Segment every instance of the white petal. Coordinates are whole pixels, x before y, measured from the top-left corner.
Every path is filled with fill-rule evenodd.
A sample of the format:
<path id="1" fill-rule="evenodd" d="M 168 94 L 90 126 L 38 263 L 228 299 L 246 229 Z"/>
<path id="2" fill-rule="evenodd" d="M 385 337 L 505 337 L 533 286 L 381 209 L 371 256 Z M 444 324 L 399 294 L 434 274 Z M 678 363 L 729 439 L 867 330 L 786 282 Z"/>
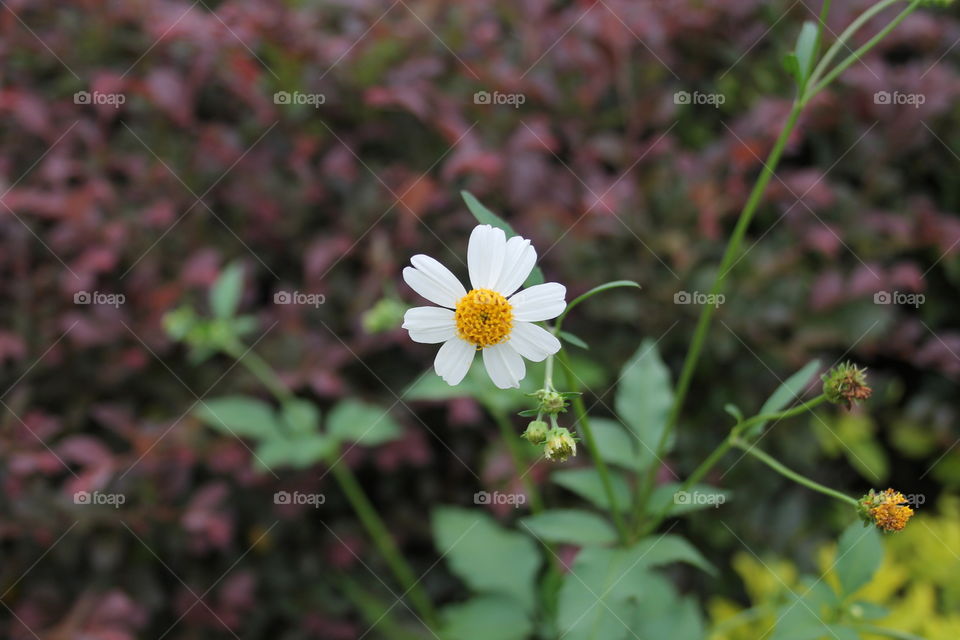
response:
<path id="1" fill-rule="evenodd" d="M 463 286 L 449 270 L 436 260 L 428 256 L 420 254 L 412 257 L 410 262 L 415 266 L 403 268 L 403 277 L 406 283 L 420 295 L 430 301 L 443 307 L 454 308 L 459 299 L 466 295 L 466 291 Z"/>
<path id="2" fill-rule="evenodd" d="M 473 360 L 476 350 L 474 345 L 459 338 L 454 338 L 444 343 L 439 350 L 435 359 L 434 365 L 436 373 L 446 382 L 452 386 L 459 384 L 467 373 Z"/>
<path id="3" fill-rule="evenodd" d="M 501 273 L 496 283 L 492 288 L 507 297 L 513 294 L 523 283 L 527 278 L 535 265 L 537 256 L 535 249 L 531 246 L 530 241 L 519 236 L 513 236 L 506 242 L 505 256 Z"/>
<path id="4" fill-rule="evenodd" d="M 540 362 L 550 355 L 558 352 L 561 347 L 561 343 L 553 334 L 539 326 L 528 322 L 516 322 L 511 331 L 508 344 L 523 357 L 535 362 Z"/>
<path id="5" fill-rule="evenodd" d="M 483 359 L 487 372 L 491 379 L 498 388 L 505 389 L 518 387 L 525 374 L 525 364 L 520 355 L 507 343 L 502 343 L 483 349 Z"/>
<path id="6" fill-rule="evenodd" d="M 402 328 L 407 329 L 411 339 L 415 342 L 432 344 L 448 341 L 456 336 L 456 326 L 454 316 L 454 311 L 445 308 L 424 306 L 412 308 L 405 313 Z"/>
<path id="7" fill-rule="evenodd" d="M 513 308 L 514 320 L 530 322 L 542 321 L 552 319 L 560 315 L 567 306 L 564 299 L 566 290 L 564 286 L 558 283 L 545 283 L 530 287 L 514 295 L 509 301 Z"/>
<path id="8" fill-rule="evenodd" d="M 506 246 L 506 238 L 503 230 L 487 225 L 477 225 L 471 234 L 468 245 L 468 269 L 471 283 L 473 288 L 483 288 L 492 289 L 496 283 L 502 271 Z"/>

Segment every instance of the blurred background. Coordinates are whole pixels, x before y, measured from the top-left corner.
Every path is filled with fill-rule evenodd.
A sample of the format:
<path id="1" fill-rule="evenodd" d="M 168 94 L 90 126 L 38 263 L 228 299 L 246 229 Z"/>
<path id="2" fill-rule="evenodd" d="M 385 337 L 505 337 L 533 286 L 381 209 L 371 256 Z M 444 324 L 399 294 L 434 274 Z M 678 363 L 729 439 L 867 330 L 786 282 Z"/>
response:
<path id="1" fill-rule="evenodd" d="M 359 584 L 393 602 L 382 562 L 324 468 L 257 471 L 246 443 L 204 426 L 190 411 L 207 395 L 264 394 L 255 379 L 226 357 L 195 360 L 163 331 L 162 315 L 186 301 L 203 306 L 208 289 L 229 262 L 243 265 L 242 311 L 257 318 L 250 342 L 290 388 L 326 409 L 346 397 L 390 407 L 403 437 L 381 446 L 352 448 L 346 458 L 434 599 L 454 602 L 463 590 L 437 560 L 427 518 L 433 504 L 473 505 L 473 493 L 521 486 L 493 421 L 475 398 L 409 403 L 400 394 L 431 365 L 435 348 L 411 343 L 398 324 L 405 307 L 421 303 L 398 276 L 412 254 L 427 252 L 462 276 L 471 218 L 457 193 L 466 188 L 535 243 L 548 279 L 566 283 L 571 297 L 605 280 L 636 279 L 643 291 L 622 290 L 579 308 L 566 326 L 592 346 L 580 355 L 597 417 L 622 365 L 644 338 L 653 339 L 676 375 L 700 307 L 683 303 L 708 290 L 725 241 L 794 97 L 781 58 L 821 5 L 810 0 L 386 1 L 3 0 L 0 5 L 0 509 L 0 635 L 6 638 L 360 638 L 369 627 L 344 594 L 344 584 Z M 960 279 L 958 14 L 920 11 L 817 99 L 803 118 L 747 238 L 693 385 L 670 470 L 686 474 L 727 432 L 727 401 L 753 413 L 782 380 L 815 357 L 826 366 L 847 357 L 869 367 L 875 396 L 860 412 L 826 412 L 780 424 L 763 445 L 788 464 L 853 495 L 888 486 L 925 498 L 916 523 L 894 541 L 876 596 L 930 638 L 960 638 L 960 529 L 957 379 L 960 374 L 957 289 Z M 764 568 L 816 574 L 826 548 L 849 518 L 822 498 L 731 455 L 709 479 L 734 492 L 722 509 L 678 524 L 722 571 L 717 579 L 678 570 L 674 577 L 718 622 L 777 586 Z M 837 33 L 871 2 L 837 0 L 828 21 L 828 42 Z M 274 504 L 275 491 L 323 492 L 324 507 Z M 123 495 L 123 504 L 82 504 L 75 493 Z M 288 292 L 312 295 L 317 304 L 284 304 Z M 557 488 L 543 488 L 554 505 L 573 499 Z M 506 523 L 526 510 L 493 509 Z"/>

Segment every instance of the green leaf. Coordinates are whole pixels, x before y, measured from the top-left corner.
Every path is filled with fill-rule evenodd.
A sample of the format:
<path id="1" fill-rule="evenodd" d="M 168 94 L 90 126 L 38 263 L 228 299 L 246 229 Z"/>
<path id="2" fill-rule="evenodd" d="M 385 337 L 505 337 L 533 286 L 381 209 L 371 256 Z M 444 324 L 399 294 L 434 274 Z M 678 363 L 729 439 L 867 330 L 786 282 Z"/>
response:
<path id="1" fill-rule="evenodd" d="M 525 640 L 533 630 L 532 622 L 526 612 L 512 599 L 502 596 L 478 596 L 464 603 L 449 605 L 441 613 L 444 625 L 441 637 L 445 640 Z"/>
<path id="2" fill-rule="evenodd" d="M 643 569 L 626 563 L 623 550 L 594 547 L 586 547 L 579 552 L 570 573 L 565 576 L 559 595 L 557 621 L 563 640 L 624 640 L 630 632 L 629 624 L 633 607 L 630 601 L 632 594 L 644 592 L 644 584 L 650 577 Z"/>
<path id="3" fill-rule="evenodd" d="M 818 29 L 815 23 L 807 20 L 802 26 L 793 55 L 795 63 L 795 75 L 801 92 L 804 88 L 813 70 L 817 52 L 818 36 Z"/>
<path id="4" fill-rule="evenodd" d="M 305 400 L 297 399 L 293 399 L 285 402 L 281 409 L 283 418 L 291 433 L 296 434 L 305 434 L 314 433 L 318 432 L 320 414 L 315 404 Z"/>
<path id="5" fill-rule="evenodd" d="M 606 520 L 596 514 L 586 511 L 570 509 L 555 509 L 522 519 L 521 527 L 529 530 L 537 538 L 546 542 L 565 543 L 580 545 L 604 545 L 614 543 L 617 538 L 616 532 Z"/>
<path id="6" fill-rule="evenodd" d="M 246 396 L 235 395 L 215 398 L 202 401 L 193 414 L 208 425 L 216 429 L 239 436 L 261 439 L 266 439 L 282 432 L 282 427 L 277 419 L 273 407 L 260 400 Z"/>
<path id="7" fill-rule="evenodd" d="M 334 452 L 337 444 L 333 439 L 321 434 L 312 434 L 294 438 L 279 436 L 262 441 L 256 450 L 256 466 L 263 470 L 273 470 L 286 467 L 302 469 L 329 459 Z"/>
<path id="8" fill-rule="evenodd" d="M 554 483 L 571 491 L 605 511 L 610 511 L 612 507 L 603 486 L 602 479 L 596 470 L 592 468 L 586 469 L 573 469 L 556 471 L 550 476 Z M 631 494 L 628 484 L 621 473 L 611 472 L 610 477 L 613 493 L 620 511 L 627 511 L 631 506 Z"/>
<path id="9" fill-rule="evenodd" d="M 658 514 L 666 508 L 666 513 L 675 516 L 709 508 L 716 508 L 730 500 L 731 492 L 706 485 L 695 484 L 685 491 L 685 495 L 677 493 L 682 483 L 668 483 L 658 487 L 652 492 L 647 513 Z"/>
<path id="10" fill-rule="evenodd" d="M 863 523 L 857 522 L 848 527 L 840 537 L 837 550 L 837 557 L 834 569 L 839 580 L 843 597 L 851 595 L 869 582 L 881 564 L 883 557 L 883 549 L 879 534 L 874 526 L 864 527 Z"/>
<path id="11" fill-rule="evenodd" d="M 609 464 L 636 471 L 641 469 L 640 459 L 637 454 L 637 444 L 633 435 L 617 421 L 603 418 L 591 418 L 590 422 L 601 458 Z"/>
<path id="12" fill-rule="evenodd" d="M 676 535 L 663 534 L 642 539 L 629 549 L 630 561 L 642 567 L 655 567 L 676 562 L 683 562 L 696 567 L 712 575 L 716 575 L 716 570 L 702 555 L 698 550 L 683 537 Z"/>
<path id="13" fill-rule="evenodd" d="M 791 376 L 778 387 L 762 406 L 758 415 L 777 413 L 783 410 L 794 401 L 799 399 L 813 377 L 820 370 L 820 360 L 813 360 Z M 754 425 L 747 432 L 746 437 L 755 436 L 762 432 L 767 423 L 765 421 Z"/>
<path id="14" fill-rule="evenodd" d="M 532 611 L 535 603 L 535 578 L 542 562 L 539 547 L 531 538 L 523 534 L 502 528 L 486 512 L 452 507 L 441 507 L 434 511 L 432 526 L 436 546 L 445 559 L 451 571 L 476 593 L 499 594 L 514 600 L 526 611 Z"/>
<path id="15" fill-rule="evenodd" d="M 503 230 L 508 238 L 518 235 L 508 223 L 485 206 L 474 196 L 469 192 L 464 190 L 460 193 L 468 208 L 475 218 L 481 224 L 487 224 Z M 527 287 L 545 282 L 543 273 L 539 266 L 535 266 L 524 284 Z"/>
<path id="16" fill-rule="evenodd" d="M 559 337 L 566 342 L 574 346 L 587 350 L 589 349 L 589 345 L 579 337 L 566 331 L 559 331 Z"/>
<path id="17" fill-rule="evenodd" d="M 639 442 L 638 455 L 642 469 L 654 462 L 656 452 L 665 429 L 673 398 L 669 371 L 660 357 L 654 342 L 648 339 L 643 342 L 638 350 L 623 367 L 615 399 L 615 406 L 617 414 L 631 429 Z M 668 442 L 664 453 L 670 450 L 672 443 Z"/>
<path id="18" fill-rule="evenodd" d="M 398 438 L 401 434 L 400 425 L 390 416 L 389 411 L 378 407 L 355 400 L 348 399 L 340 402 L 332 409 L 327 419 L 326 432 L 337 441 L 348 441 L 367 446 L 375 446 Z"/>
<path id="19" fill-rule="evenodd" d="M 209 294 L 209 301 L 212 312 L 218 318 L 231 318 L 237 310 L 242 293 L 243 279 L 243 270 L 240 262 L 233 262 L 224 269 L 211 288 Z"/>
<path id="20" fill-rule="evenodd" d="M 672 640 L 704 640 L 705 636 L 704 624 L 697 601 L 693 597 L 680 598 L 668 584 L 669 591 L 663 596 L 652 597 L 648 593 L 640 601 L 634 624 L 632 628 L 638 638 L 668 638 Z"/>

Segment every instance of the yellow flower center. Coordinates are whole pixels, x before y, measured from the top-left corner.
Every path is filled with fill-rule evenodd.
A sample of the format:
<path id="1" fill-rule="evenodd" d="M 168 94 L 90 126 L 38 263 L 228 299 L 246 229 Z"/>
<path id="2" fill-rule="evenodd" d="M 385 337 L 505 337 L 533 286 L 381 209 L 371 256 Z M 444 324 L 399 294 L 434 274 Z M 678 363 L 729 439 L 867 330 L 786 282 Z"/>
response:
<path id="1" fill-rule="evenodd" d="M 885 531 L 898 531 L 903 529 L 908 521 L 914 514 L 913 509 L 906 505 L 907 500 L 902 493 L 889 489 L 879 494 L 879 503 L 870 509 L 870 514 L 877 526 Z"/>
<path id="2" fill-rule="evenodd" d="M 513 325 L 513 315 L 512 306 L 502 294 L 489 289 L 473 289 L 458 301 L 455 310 L 455 320 L 458 333 L 461 338 L 476 345 L 479 350 L 502 342 L 508 337 Z"/>

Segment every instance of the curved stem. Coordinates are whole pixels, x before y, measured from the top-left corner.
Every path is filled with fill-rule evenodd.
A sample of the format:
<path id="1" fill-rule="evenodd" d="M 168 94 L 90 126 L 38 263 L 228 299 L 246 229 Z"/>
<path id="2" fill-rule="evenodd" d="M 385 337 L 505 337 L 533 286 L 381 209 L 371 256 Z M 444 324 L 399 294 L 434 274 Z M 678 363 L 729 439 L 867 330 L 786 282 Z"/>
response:
<path id="1" fill-rule="evenodd" d="M 791 134 L 796 125 L 803 107 L 803 103 L 795 102 L 780 134 L 770 152 L 760 174 L 738 219 L 737 223 L 728 243 L 710 293 L 716 295 L 722 293 L 727 275 L 734 265 L 746 232 L 778 164 Z M 690 347 L 685 358 L 666 425 L 656 449 L 656 459 L 662 459 L 666 444 L 674 430 L 702 350 L 715 309 L 715 305 L 703 305 Z M 639 519 L 651 492 L 657 466 L 652 463 L 644 480 L 637 502 L 637 515 Z"/>
<path id="2" fill-rule="evenodd" d="M 822 394 L 807 402 L 787 410 L 775 413 L 754 416 L 739 424 L 737 433 L 741 433 L 754 424 L 775 420 L 779 420 L 804 413 L 827 401 L 826 394 Z"/>
<path id="3" fill-rule="evenodd" d="M 339 464 L 331 459 L 329 468 L 356 513 L 390 568 L 401 584 L 406 588 L 400 598 L 408 597 L 413 605 L 429 627 L 438 629 L 438 618 L 430 600 L 419 585 L 419 581 L 400 553 L 393 538 L 364 492 L 353 473 L 346 464 Z"/>
<path id="4" fill-rule="evenodd" d="M 790 469 L 758 448 L 735 438 L 734 446 L 757 458 L 785 477 L 813 490 L 847 503 L 855 507 L 858 506 L 856 499 L 818 483 Z"/>
<path id="5" fill-rule="evenodd" d="M 812 73 L 808 81 L 808 86 L 814 86 L 833 59 L 846 44 L 849 40 L 862 26 L 876 15 L 891 5 L 902 0 L 885 0 L 872 6 L 854 20 L 840 35 L 823 56 Z M 805 97 L 805 101 L 812 97 L 812 93 Z"/>
<path id="6" fill-rule="evenodd" d="M 487 409 L 493 417 L 499 428 L 503 439 L 508 449 L 517 473 L 522 474 L 520 478 L 525 490 L 530 497 L 532 511 L 537 514 L 543 510 L 543 501 L 534 483 L 525 472 L 526 463 L 520 440 L 506 416 L 499 411 L 487 405 Z"/>
<path id="7" fill-rule="evenodd" d="M 604 491 L 611 508 L 611 514 L 622 541 L 625 545 L 630 539 L 629 531 L 625 523 L 615 494 L 607 465 L 600 455 L 583 400 L 581 396 L 576 396 L 571 399 L 577 422 L 584 436 L 584 440 L 600 477 Z M 568 356 L 563 348 L 556 354 L 564 368 L 568 387 L 573 391 L 580 391 L 576 380 Z"/>
<path id="8" fill-rule="evenodd" d="M 820 81 L 811 88 L 803 98 L 804 104 L 827 86 L 838 76 L 850 66 L 861 59 L 863 55 L 875 46 L 895 28 L 919 6 L 920 0 L 913 0 L 910 5 L 894 18 L 889 24 L 866 43 L 855 51 L 841 62 Z M 892 0 L 885 0 L 884 4 L 889 4 Z"/>

